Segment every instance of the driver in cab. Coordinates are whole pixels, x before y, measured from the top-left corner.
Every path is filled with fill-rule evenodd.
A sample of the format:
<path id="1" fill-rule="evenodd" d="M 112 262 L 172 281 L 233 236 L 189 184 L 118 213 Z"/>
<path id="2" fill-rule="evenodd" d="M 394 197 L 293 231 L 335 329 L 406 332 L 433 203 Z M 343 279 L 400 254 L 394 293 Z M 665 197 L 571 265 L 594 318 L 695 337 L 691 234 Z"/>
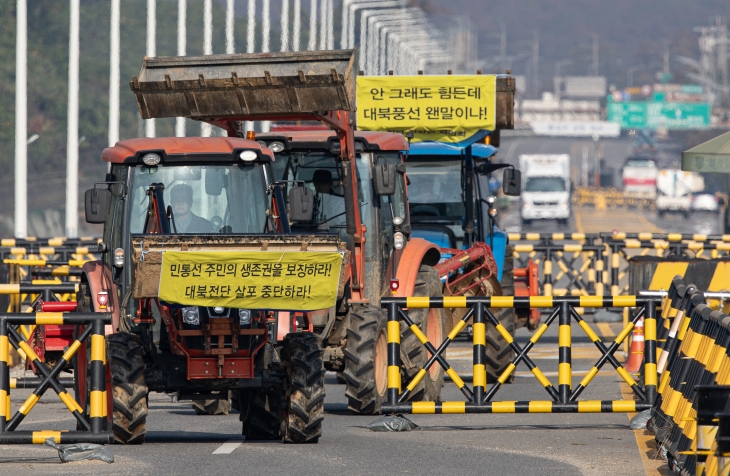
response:
<path id="1" fill-rule="evenodd" d="M 184 233 L 188 234 L 195 233 L 215 233 L 213 226 L 210 221 L 194 214 L 191 210 L 193 202 L 193 190 L 191 186 L 186 184 L 176 184 L 170 191 L 170 199 L 173 211 L 173 215 L 177 233 Z"/>

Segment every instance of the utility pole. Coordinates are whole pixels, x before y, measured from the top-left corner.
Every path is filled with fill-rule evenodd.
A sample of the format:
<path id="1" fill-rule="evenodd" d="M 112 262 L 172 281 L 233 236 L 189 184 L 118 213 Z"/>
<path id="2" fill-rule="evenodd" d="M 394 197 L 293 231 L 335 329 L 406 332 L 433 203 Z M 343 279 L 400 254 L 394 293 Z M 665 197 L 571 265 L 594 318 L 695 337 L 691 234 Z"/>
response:
<path id="1" fill-rule="evenodd" d="M 318 0 L 310 0 L 310 9 L 309 32 L 308 51 L 312 51 L 317 49 L 317 6 Z"/>
<path id="2" fill-rule="evenodd" d="M 301 0 L 294 0 L 294 15 L 292 29 L 292 51 L 300 51 L 301 25 Z"/>
<path id="3" fill-rule="evenodd" d="M 186 56 L 186 12 L 187 0 L 178 0 L 178 14 L 177 37 L 177 56 Z M 186 133 L 186 119 L 183 117 L 177 117 L 176 120 L 175 133 L 177 137 L 185 137 Z"/>
<path id="4" fill-rule="evenodd" d="M 502 74 L 506 71 L 507 67 L 507 55 L 506 51 L 507 47 L 507 32 L 505 24 L 501 24 L 500 27 L 500 73 Z"/>
<path id="5" fill-rule="evenodd" d="M 79 18 L 80 0 L 70 0 L 70 24 L 69 47 L 69 73 L 68 96 L 67 129 L 67 160 L 66 195 L 66 237 L 75 239 L 78 235 L 78 148 L 79 144 L 78 131 L 79 108 L 78 104 L 79 86 Z"/>
<path id="6" fill-rule="evenodd" d="M 255 50 L 255 39 L 256 17 L 256 0 L 248 0 L 247 17 L 247 53 L 253 53 Z M 245 131 L 254 131 L 254 126 L 253 121 L 246 121 L 244 125 Z"/>
<path id="7" fill-rule="evenodd" d="M 721 16 L 716 16 L 716 39 L 717 50 L 716 54 L 717 62 L 717 68 L 720 74 L 721 85 L 724 89 L 730 86 L 728 83 L 728 59 L 727 42 L 728 44 L 727 25 Z M 727 92 L 724 92 L 725 96 L 727 97 Z"/>
<path id="8" fill-rule="evenodd" d="M 147 0 L 147 16 L 146 35 L 147 33 L 146 42 L 146 57 L 156 57 L 156 0 Z M 155 137 L 156 133 L 155 128 L 155 119 L 147 119 L 145 122 L 145 137 Z"/>
<path id="9" fill-rule="evenodd" d="M 111 147 L 119 140 L 119 118 L 120 96 L 120 0 L 111 0 L 111 7 L 110 32 L 110 75 L 109 98 L 109 117 L 108 146 Z"/>
<path id="10" fill-rule="evenodd" d="M 227 0 L 226 5 L 226 25 L 225 29 L 226 37 L 226 54 L 235 54 L 235 37 L 234 33 L 235 19 L 235 13 L 234 6 L 235 0 Z"/>
<path id="11" fill-rule="evenodd" d="M 597 77 L 599 73 L 599 47 L 598 36 L 596 33 L 592 33 L 592 74 Z"/>
<path id="12" fill-rule="evenodd" d="M 16 29 L 16 69 L 15 112 L 15 185 L 14 233 L 16 238 L 27 238 L 27 232 L 27 92 L 27 0 L 17 0 Z"/>
<path id="13" fill-rule="evenodd" d="M 204 26 L 203 37 L 204 41 L 203 52 L 204 55 L 210 55 L 213 53 L 212 48 L 212 0 L 204 0 L 204 10 L 203 14 L 204 20 Z M 212 134 L 212 126 L 206 122 L 201 122 L 200 126 L 201 136 L 204 137 L 210 137 Z"/>
<path id="14" fill-rule="evenodd" d="M 663 73 L 666 75 L 670 74 L 670 60 L 669 41 L 665 39 L 663 42 L 664 49 L 663 54 Z"/>
<path id="15" fill-rule="evenodd" d="M 284 52 L 289 50 L 289 0 L 282 0 L 281 20 L 280 18 L 281 27 L 280 51 Z"/>
<path id="16" fill-rule="evenodd" d="M 539 94 L 539 36 L 539 32 L 535 29 L 533 33 L 532 58 L 531 76 L 532 82 L 532 93 L 533 97 L 537 98 Z"/>

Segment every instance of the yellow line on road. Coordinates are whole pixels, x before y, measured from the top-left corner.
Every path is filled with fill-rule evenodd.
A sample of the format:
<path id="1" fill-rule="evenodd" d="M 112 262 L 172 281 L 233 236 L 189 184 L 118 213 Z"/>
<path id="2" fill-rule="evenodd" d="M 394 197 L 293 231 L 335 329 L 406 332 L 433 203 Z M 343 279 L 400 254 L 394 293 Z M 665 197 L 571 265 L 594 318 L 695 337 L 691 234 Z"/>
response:
<path id="1" fill-rule="evenodd" d="M 637 447 L 647 476 L 673 476 L 672 472 L 658 453 L 656 442 L 653 434 L 645 430 L 633 430 L 637 444 Z M 634 393 L 624 381 L 619 381 L 619 383 L 623 399 L 627 400 L 634 399 Z M 637 413 L 628 413 L 629 422 Z"/>

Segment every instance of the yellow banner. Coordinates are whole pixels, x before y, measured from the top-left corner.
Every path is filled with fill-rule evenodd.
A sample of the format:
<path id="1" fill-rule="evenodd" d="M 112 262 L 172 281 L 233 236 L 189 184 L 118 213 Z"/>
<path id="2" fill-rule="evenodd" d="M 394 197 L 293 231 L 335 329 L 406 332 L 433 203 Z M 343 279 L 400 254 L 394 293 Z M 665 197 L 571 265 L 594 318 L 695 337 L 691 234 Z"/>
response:
<path id="1" fill-rule="evenodd" d="M 496 76 L 490 75 L 458 76 L 357 76 L 357 113 L 359 130 L 385 131 L 404 133 L 412 130 L 415 134 L 414 141 L 436 141 L 450 143 L 463 142 L 480 131 L 493 131 L 496 126 Z"/>
<path id="2" fill-rule="evenodd" d="M 312 310 L 329 308 L 335 305 L 337 294 L 342 256 L 339 252 L 264 252 L 260 251 L 250 252 L 226 251 L 208 252 L 164 251 L 158 299 L 168 303 L 195 306 L 256 309 L 295 310 Z"/>

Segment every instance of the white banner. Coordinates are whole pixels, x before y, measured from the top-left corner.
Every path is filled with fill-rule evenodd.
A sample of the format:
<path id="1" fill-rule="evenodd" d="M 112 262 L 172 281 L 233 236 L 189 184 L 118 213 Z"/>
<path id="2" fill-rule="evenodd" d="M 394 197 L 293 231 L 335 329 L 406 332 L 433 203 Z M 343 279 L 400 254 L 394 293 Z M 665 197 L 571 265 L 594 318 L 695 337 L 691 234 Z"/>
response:
<path id="1" fill-rule="evenodd" d="M 620 126 L 618 123 L 598 121 L 588 122 L 548 122 L 537 121 L 529 123 L 535 135 L 560 136 L 585 137 L 618 137 L 620 134 Z"/>

